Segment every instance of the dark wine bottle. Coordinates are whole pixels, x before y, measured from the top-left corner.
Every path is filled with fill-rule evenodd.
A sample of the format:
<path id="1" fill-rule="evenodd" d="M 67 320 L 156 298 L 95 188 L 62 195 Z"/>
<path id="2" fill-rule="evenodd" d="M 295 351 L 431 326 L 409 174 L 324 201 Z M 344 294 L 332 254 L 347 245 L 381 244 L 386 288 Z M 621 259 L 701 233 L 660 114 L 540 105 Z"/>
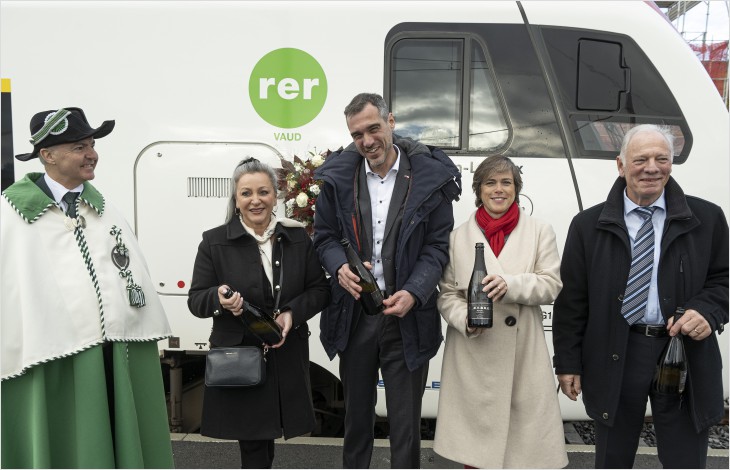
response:
<path id="1" fill-rule="evenodd" d="M 467 298 L 467 325 L 471 328 L 491 328 L 493 324 L 493 302 L 483 290 L 483 286 L 481 282 L 487 274 L 484 258 L 484 243 L 476 243 L 475 248 L 475 261 L 473 270 L 469 284 Z"/>
<path id="2" fill-rule="evenodd" d="M 243 312 L 239 318 L 250 331 L 263 342 L 269 345 L 274 345 L 281 341 L 282 335 L 281 327 L 277 324 L 274 318 L 259 307 L 244 300 L 242 307 Z M 227 299 L 231 298 L 234 294 L 233 289 L 227 288 L 222 296 Z"/>
<path id="3" fill-rule="evenodd" d="M 282 335 L 282 330 L 271 315 L 270 315 L 261 308 L 244 300 L 243 303 L 243 311 L 242 317 L 244 322 L 251 332 L 268 345 L 274 345 L 281 341 Z"/>
<path id="4" fill-rule="evenodd" d="M 680 333 L 670 339 L 660 357 L 656 370 L 652 385 L 654 390 L 665 393 L 678 394 L 682 394 L 684 390 L 687 376 L 688 364 L 683 342 L 683 338 Z M 684 309 L 680 307 L 675 311 L 674 322 L 684 313 Z"/>
<path id="5" fill-rule="evenodd" d="M 363 289 L 360 293 L 360 302 L 365 313 L 369 315 L 375 315 L 382 312 L 385 308 L 383 304 L 384 297 L 371 271 L 367 269 L 347 239 L 343 239 L 339 242 L 344 247 L 350 270 L 361 279 L 357 284 Z"/>

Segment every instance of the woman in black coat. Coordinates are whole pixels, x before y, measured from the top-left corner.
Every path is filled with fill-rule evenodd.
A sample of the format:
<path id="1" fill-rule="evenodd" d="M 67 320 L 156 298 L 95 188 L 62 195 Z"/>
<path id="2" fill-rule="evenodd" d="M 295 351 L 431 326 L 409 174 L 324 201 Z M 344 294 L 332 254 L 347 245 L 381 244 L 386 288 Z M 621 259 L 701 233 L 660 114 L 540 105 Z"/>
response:
<path id="1" fill-rule="evenodd" d="M 315 424 L 310 385 L 308 337 L 310 333 L 306 322 L 329 304 L 329 286 L 310 239 L 300 223 L 287 219 L 276 219 L 273 213 L 276 202 L 277 179 L 273 168 L 249 157 L 234 169 L 226 224 L 204 232 L 196 257 L 188 304 L 193 315 L 203 318 L 214 317 L 210 343 L 211 348 L 245 345 L 262 346 L 261 342 L 241 322 L 243 299 L 269 312 L 279 311 L 276 321 L 282 329 L 282 341 L 268 348 L 266 355 L 266 381 L 262 385 L 244 388 L 227 388 L 205 387 L 201 434 L 212 437 L 239 440 L 243 468 L 271 468 L 274 456 L 274 439 L 283 436 L 287 439 L 310 432 Z M 229 299 L 223 296 L 229 287 L 235 293 Z"/>

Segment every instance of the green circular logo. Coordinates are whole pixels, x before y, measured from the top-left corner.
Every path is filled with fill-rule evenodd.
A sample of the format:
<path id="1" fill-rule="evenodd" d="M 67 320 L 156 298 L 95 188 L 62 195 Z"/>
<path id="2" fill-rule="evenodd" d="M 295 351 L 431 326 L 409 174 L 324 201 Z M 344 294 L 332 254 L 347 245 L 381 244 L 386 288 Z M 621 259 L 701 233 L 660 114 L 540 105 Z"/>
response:
<path id="1" fill-rule="evenodd" d="M 283 128 L 295 128 L 308 123 L 314 119 L 323 108 L 327 94 L 327 81 L 322 66 L 309 54 L 296 48 L 282 48 L 270 52 L 260 59 L 253 69 L 249 81 L 249 95 L 253 106 L 260 117 L 270 124 Z"/>

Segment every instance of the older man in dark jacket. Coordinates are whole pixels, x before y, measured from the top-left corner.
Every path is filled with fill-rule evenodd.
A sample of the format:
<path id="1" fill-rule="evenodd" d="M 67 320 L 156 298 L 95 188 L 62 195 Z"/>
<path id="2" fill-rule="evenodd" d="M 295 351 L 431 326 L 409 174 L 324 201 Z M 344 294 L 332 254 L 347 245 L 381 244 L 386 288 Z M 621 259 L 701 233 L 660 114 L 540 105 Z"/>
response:
<path id="1" fill-rule="evenodd" d="M 673 137 L 666 129 L 651 125 L 640 125 L 627 132 L 617 162 L 620 175 L 604 202 L 575 216 L 568 234 L 561 269 L 563 288 L 555 303 L 553 324 L 554 364 L 563 393 L 574 401 L 582 391 L 586 411 L 596 424 L 596 468 L 632 468 L 648 397 L 651 401 L 659 458 L 665 468 L 703 468 L 706 463 L 709 427 L 723 419 L 723 393 L 721 356 L 715 331 L 721 333 L 728 318 L 728 224 L 720 207 L 701 199 L 686 195 L 672 177 Z M 663 393 L 651 386 L 657 362 L 670 337 L 682 334 L 689 364 L 686 388 L 682 395 Z M 647 259 L 643 274 L 636 274 L 642 246 Z M 673 315 L 678 307 L 687 311 L 675 321 Z"/>
<path id="2" fill-rule="evenodd" d="M 343 466 L 347 468 L 368 468 L 371 459 L 378 369 L 382 371 L 385 386 L 390 432 L 392 467 L 397 468 L 418 468 L 420 463 L 420 411 L 430 358 L 436 354 L 442 340 L 440 317 L 436 307 L 437 285 L 448 258 L 449 234 L 453 227 L 452 201 L 460 194 L 460 173 L 443 151 L 393 135 L 395 121 L 381 96 L 372 94 L 362 94 L 355 97 L 345 111 L 348 128 L 355 142 L 343 151 L 330 155 L 314 176 L 325 181 L 316 205 L 314 243 L 323 266 L 332 276 L 332 303 L 321 316 L 321 340 L 331 359 L 339 353 L 346 408 Z M 358 301 L 361 289 L 356 283 L 359 279 L 349 268 L 344 250 L 339 241 L 347 238 L 372 269 L 380 289 L 386 294 L 383 315 L 365 316 Z"/>

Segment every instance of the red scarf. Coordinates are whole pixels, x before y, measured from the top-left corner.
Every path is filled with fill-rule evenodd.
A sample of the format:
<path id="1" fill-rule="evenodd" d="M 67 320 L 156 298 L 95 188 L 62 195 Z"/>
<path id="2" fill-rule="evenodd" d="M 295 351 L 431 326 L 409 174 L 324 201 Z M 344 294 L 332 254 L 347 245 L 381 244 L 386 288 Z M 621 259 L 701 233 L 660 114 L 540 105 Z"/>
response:
<path id="1" fill-rule="evenodd" d="M 514 229 L 518 222 L 520 213 L 516 201 L 509 208 L 500 218 L 495 219 L 489 215 L 484 206 L 480 206 L 476 213 L 476 221 L 483 232 L 495 256 L 498 257 L 505 244 L 505 236 L 509 235 Z"/>

